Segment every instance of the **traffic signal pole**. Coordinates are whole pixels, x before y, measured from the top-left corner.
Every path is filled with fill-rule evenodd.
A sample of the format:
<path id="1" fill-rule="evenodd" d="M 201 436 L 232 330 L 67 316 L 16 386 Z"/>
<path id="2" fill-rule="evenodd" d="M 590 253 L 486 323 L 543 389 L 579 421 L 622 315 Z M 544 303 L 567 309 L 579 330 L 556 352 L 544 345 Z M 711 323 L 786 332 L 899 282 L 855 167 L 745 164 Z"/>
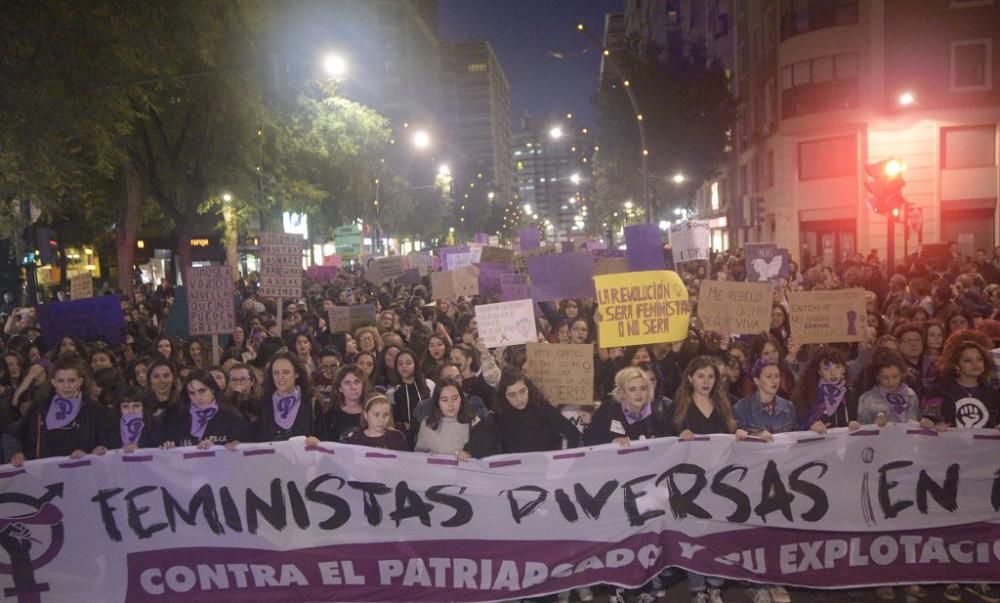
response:
<path id="1" fill-rule="evenodd" d="M 895 241 L 896 219 L 892 211 L 886 213 L 887 221 L 887 251 L 886 258 L 887 272 L 886 277 L 890 277 L 894 274 L 895 262 Z"/>

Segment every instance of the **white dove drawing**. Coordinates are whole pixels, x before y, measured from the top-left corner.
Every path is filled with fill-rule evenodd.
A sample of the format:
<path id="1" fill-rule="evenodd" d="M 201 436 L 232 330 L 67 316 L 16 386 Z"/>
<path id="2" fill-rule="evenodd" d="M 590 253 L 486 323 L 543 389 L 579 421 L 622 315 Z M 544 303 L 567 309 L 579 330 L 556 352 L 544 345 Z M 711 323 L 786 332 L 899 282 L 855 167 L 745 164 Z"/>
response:
<path id="1" fill-rule="evenodd" d="M 781 270 L 783 255 L 776 255 L 768 262 L 761 258 L 757 258 L 751 261 L 754 270 L 758 276 L 758 281 L 768 281 L 777 277 Z"/>

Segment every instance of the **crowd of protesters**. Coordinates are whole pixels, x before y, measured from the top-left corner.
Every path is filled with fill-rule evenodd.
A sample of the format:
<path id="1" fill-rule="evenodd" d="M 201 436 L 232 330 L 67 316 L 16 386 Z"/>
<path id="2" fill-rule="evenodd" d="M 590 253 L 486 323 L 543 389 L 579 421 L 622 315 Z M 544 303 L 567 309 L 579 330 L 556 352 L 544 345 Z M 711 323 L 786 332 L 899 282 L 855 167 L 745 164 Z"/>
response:
<path id="1" fill-rule="evenodd" d="M 746 261 L 741 248 L 713 255 L 711 261 L 685 263 L 678 269 L 689 291 L 693 318 L 687 338 L 679 342 L 606 349 L 597 347 L 593 299 L 544 300 L 536 323 L 540 341 L 593 345 L 596 410 L 583 413 L 578 427 L 548 401 L 524 369 L 527 354 L 523 345 L 488 350 L 479 340 L 473 305 L 500 301 L 494 298 L 436 299 L 428 284 L 401 286 L 368 282 L 360 269 L 343 268 L 331 282 L 307 281 L 303 300 L 285 300 L 279 329 L 274 301 L 256 296 L 255 274 L 238 282 L 238 326 L 214 351 L 208 339 L 169 337 L 165 329 L 175 293 L 167 283 L 118 296 L 128 326 L 125 343 L 115 346 L 63 337 L 49 349 L 43 344 L 35 307 L 16 307 L 10 295 L 3 297 L 3 361 L 0 365 L 1 461 L 18 466 L 31 459 L 104 453 L 111 449 L 234 446 L 241 442 L 273 442 L 304 435 L 308 446 L 324 441 L 469 458 L 614 443 L 625 447 L 640 439 L 725 433 L 768 440 L 775 433 L 913 422 L 935 430 L 997 427 L 1000 411 L 996 357 L 1000 341 L 1000 247 L 993 257 L 962 258 L 956 251 L 931 263 L 913 257 L 887 276 L 877 256 L 850 255 L 831 266 L 803 255 L 803 269 L 793 262 L 788 278 L 776 283 L 769 331 L 736 335 L 702 331 L 697 318 L 698 291 L 704 279 L 746 280 Z M 867 293 L 867 331 L 863 343 L 797 345 L 790 330 L 788 291 L 863 287 Z M 326 319 L 331 306 L 373 304 L 377 323 L 350 331 L 331 331 Z M 693 602 L 721 602 L 722 580 L 687 573 Z M 988 585 L 947 585 L 945 599 L 1000 602 Z M 637 591 L 612 591 L 614 600 L 651 601 L 664 595 L 664 574 Z M 793 599 L 782 586 L 751 586 L 754 603 L 785 602 Z M 877 589 L 880 599 L 922 599 L 928 595 L 920 585 Z M 591 600 L 589 588 L 558 596 Z M 586 410 L 595 400 L 579 400 Z"/>

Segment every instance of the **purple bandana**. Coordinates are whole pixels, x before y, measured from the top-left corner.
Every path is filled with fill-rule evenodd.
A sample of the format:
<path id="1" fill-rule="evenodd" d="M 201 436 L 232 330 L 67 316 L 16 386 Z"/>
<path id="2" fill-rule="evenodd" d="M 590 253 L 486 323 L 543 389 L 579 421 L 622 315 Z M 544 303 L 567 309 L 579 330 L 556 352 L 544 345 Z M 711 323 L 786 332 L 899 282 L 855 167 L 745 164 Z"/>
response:
<path id="1" fill-rule="evenodd" d="M 650 416 L 652 411 L 651 404 L 647 402 L 638 413 L 632 412 L 625 402 L 620 402 L 623 413 L 628 424 L 633 424 L 642 420 Z"/>
<path id="2" fill-rule="evenodd" d="M 66 398 L 56 395 L 53 398 L 46 416 L 46 429 L 51 430 L 65 428 L 75 420 L 78 414 L 82 404 L 82 395 L 78 395 L 72 398 Z"/>
<path id="3" fill-rule="evenodd" d="M 822 413 L 826 416 L 832 416 L 838 409 L 843 404 L 847 389 L 845 380 L 834 382 L 825 381 L 821 379 L 819 383 L 819 402 L 822 406 Z"/>
<path id="4" fill-rule="evenodd" d="M 200 409 L 193 405 L 190 406 L 191 422 L 191 435 L 200 441 L 202 438 L 208 423 L 217 413 L 219 409 L 217 402 L 213 399 L 212 403 L 208 406 Z"/>
<path id="5" fill-rule="evenodd" d="M 120 422 L 120 433 L 123 447 L 138 442 L 141 436 L 142 431 L 144 427 L 144 419 L 142 414 L 137 415 L 127 416 L 123 415 Z"/>
<path id="6" fill-rule="evenodd" d="M 890 391 L 880 387 L 878 389 L 880 394 L 886 399 L 895 418 L 896 422 L 905 423 L 908 419 L 907 413 L 908 401 L 907 395 L 910 391 L 908 386 L 904 384 L 895 391 Z"/>
<path id="7" fill-rule="evenodd" d="M 301 401 L 301 390 L 297 385 L 291 394 L 284 396 L 280 396 L 276 391 L 272 397 L 275 423 L 283 430 L 289 430 L 295 422 Z"/>

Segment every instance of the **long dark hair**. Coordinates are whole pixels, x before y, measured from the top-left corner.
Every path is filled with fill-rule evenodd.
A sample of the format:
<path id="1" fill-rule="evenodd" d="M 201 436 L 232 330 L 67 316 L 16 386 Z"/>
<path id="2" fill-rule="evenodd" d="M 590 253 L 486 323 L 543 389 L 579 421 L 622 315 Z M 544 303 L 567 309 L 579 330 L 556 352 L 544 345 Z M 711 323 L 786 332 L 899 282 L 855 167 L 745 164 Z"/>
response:
<path id="1" fill-rule="evenodd" d="M 202 369 L 193 369 L 188 374 L 181 389 L 180 400 L 184 407 L 189 407 L 191 403 L 187 388 L 192 381 L 199 381 L 212 391 L 214 399 L 217 404 L 221 404 L 223 400 L 222 392 L 214 378 L 208 370 Z"/>
<path id="2" fill-rule="evenodd" d="M 431 407 L 427 415 L 425 420 L 428 427 L 436 431 L 439 429 L 443 416 L 439 404 L 442 391 L 446 387 L 455 387 L 460 397 L 460 404 L 456 420 L 460 423 L 472 423 L 476 416 L 475 413 L 468 407 L 466 394 L 462 390 L 461 386 L 450 380 L 446 380 L 437 382 L 433 395 Z"/>
<path id="3" fill-rule="evenodd" d="M 708 356 L 702 355 L 692 359 L 682 375 L 681 382 L 674 399 L 675 410 L 673 419 L 677 430 L 682 430 L 689 412 L 694 403 L 693 394 L 693 386 L 690 379 L 695 372 L 708 367 L 714 372 L 715 380 L 710 396 L 714 406 L 724 418 L 730 433 L 734 432 L 736 428 L 736 423 L 729 398 L 716 360 Z"/>
<path id="4" fill-rule="evenodd" d="M 419 395 L 422 399 L 430 397 L 431 393 L 428 387 L 420 364 L 415 353 L 408 348 L 403 348 L 397 354 L 394 365 L 394 384 L 401 387 L 405 385 L 399 373 L 398 369 L 399 359 L 404 355 L 408 355 L 413 359 L 414 365 L 414 374 L 413 372 L 414 383 L 418 391 Z"/>
<path id="5" fill-rule="evenodd" d="M 273 365 L 277 360 L 284 359 L 289 361 L 296 372 L 296 385 L 300 388 L 301 394 L 300 399 L 305 403 L 311 403 L 312 399 L 312 387 L 310 379 L 303 364 L 296 354 L 287 350 L 282 350 L 273 355 L 265 370 L 265 378 L 262 387 L 264 397 L 267 401 L 272 397 L 276 390 L 272 370 Z"/>
<path id="6" fill-rule="evenodd" d="M 984 365 L 983 374 L 979 376 L 978 381 L 983 384 L 988 381 L 993 373 L 995 366 L 990 352 L 976 341 L 962 341 L 956 345 L 950 346 L 946 353 L 942 353 L 938 360 L 938 365 L 940 369 L 940 379 L 943 384 L 951 384 L 957 381 L 957 367 L 962 354 L 969 349 L 974 349 L 981 355 Z"/>
<path id="7" fill-rule="evenodd" d="M 822 346 L 816 350 L 797 383 L 793 397 L 793 401 L 799 418 L 804 419 L 810 416 L 818 401 L 819 395 L 820 368 L 827 363 L 844 366 L 845 380 L 847 376 L 847 367 L 845 358 L 842 352 L 834 347 Z"/>
<path id="8" fill-rule="evenodd" d="M 863 393 L 872 389 L 878 382 L 878 374 L 882 369 L 890 367 L 896 367 L 900 370 L 903 384 L 910 385 L 906 378 L 908 374 L 907 370 L 908 364 L 901 354 L 897 350 L 883 349 L 874 353 L 871 362 L 865 370 L 861 378 L 859 391 Z"/>
<path id="9" fill-rule="evenodd" d="M 164 406 L 169 406 L 178 401 L 180 389 L 180 380 L 177 368 L 172 361 L 157 353 L 152 362 L 150 362 L 147 368 L 147 383 L 146 387 L 152 400 L 158 405 L 161 404 L 155 398 L 155 392 L 153 392 L 151 374 L 158 367 L 165 366 L 170 370 L 173 377 L 173 381 L 169 399 Z"/>

